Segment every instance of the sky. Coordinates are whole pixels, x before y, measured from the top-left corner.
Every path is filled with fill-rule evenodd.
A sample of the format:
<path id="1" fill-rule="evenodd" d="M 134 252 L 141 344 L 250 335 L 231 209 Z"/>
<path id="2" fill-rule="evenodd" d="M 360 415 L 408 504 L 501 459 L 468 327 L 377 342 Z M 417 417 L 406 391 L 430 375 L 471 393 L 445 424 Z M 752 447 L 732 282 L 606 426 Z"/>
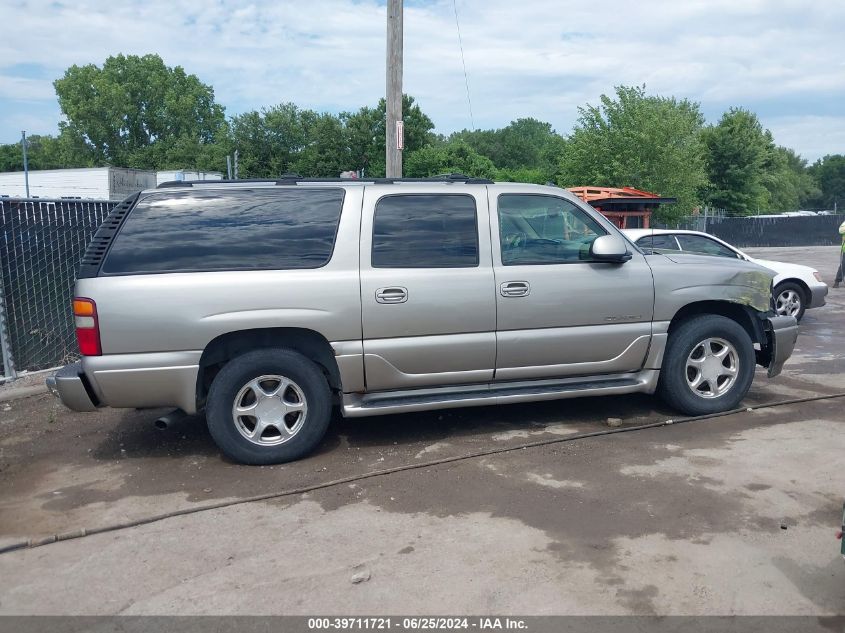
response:
<path id="1" fill-rule="evenodd" d="M 811 162 L 826 154 L 845 153 L 845 3 L 841 0 L 454 0 L 404 0 L 404 92 L 414 96 L 442 134 L 462 129 L 503 127 L 516 118 L 533 117 L 550 122 L 557 131 L 566 135 L 577 121 L 579 105 L 596 104 L 602 94 L 612 94 L 614 85 L 645 85 L 648 93 L 696 100 L 709 122 L 715 122 L 728 107 L 741 106 L 755 111 L 779 144 L 792 148 Z M 56 133 L 61 115 L 52 84 L 71 64 L 101 64 L 109 55 L 158 53 L 170 67 L 179 65 L 214 87 L 216 98 L 229 115 L 286 102 L 322 111 L 338 112 L 375 104 L 385 91 L 385 0 L 271 0 L 252 2 L 221 0 L 80 0 L 76 1 L 0 0 L 0 21 L 6 27 L 0 43 L 0 143 L 16 142 L 22 129 L 31 134 Z M 468 102 L 455 19 L 455 5 L 460 22 L 472 114 Z"/>

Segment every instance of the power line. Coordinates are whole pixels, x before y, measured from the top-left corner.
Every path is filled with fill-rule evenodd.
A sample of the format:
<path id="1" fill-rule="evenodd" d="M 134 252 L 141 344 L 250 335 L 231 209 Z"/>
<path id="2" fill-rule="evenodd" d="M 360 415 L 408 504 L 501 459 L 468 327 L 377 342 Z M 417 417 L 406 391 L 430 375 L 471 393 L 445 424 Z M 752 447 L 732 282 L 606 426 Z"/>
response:
<path id="1" fill-rule="evenodd" d="M 456 4 L 456 0 L 453 0 L 453 6 L 456 24 L 458 38 L 461 56 L 466 89 L 467 98 L 472 130 L 475 131 L 474 120 L 469 87 L 463 48 L 457 8 Z"/>

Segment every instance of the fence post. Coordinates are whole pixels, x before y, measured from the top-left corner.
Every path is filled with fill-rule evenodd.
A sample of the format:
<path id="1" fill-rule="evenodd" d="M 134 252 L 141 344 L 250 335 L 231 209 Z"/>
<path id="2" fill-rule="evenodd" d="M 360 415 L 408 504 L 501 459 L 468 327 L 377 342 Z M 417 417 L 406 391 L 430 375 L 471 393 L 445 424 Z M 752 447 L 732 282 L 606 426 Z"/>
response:
<path id="1" fill-rule="evenodd" d="M 2 270 L 0 270 L 0 350 L 2 354 L 4 377 L 9 377 L 13 379 L 17 377 L 6 326 L 5 311 L 5 294 Z"/>

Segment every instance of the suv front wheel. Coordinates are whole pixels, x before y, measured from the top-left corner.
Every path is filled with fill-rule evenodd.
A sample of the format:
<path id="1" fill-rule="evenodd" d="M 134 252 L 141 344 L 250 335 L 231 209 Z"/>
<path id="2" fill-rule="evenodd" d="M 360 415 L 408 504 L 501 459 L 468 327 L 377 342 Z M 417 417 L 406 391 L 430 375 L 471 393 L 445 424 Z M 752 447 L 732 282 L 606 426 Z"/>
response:
<path id="1" fill-rule="evenodd" d="M 228 362 L 215 377 L 208 395 L 206 414 L 209 431 L 220 449 L 233 460 L 247 464 L 274 464 L 295 460 L 312 451 L 324 436 L 331 417 L 331 393 L 323 373 L 311 360 L 296 352 L 285 349 L 265 349 L 248 352 Z"/>
<path id="2" fill-rule="evenodd" d="M 670 334 L 660 375 L 659 391 L 664 400 L 673 407 L 688 415 L 702 415 L 735 409 L 745 396 L 753 380 L 755 364 L 755 354 L 752 341 L 745 329 L 735 321 L 719 315 L 700 315 L 683 322 Z"/>

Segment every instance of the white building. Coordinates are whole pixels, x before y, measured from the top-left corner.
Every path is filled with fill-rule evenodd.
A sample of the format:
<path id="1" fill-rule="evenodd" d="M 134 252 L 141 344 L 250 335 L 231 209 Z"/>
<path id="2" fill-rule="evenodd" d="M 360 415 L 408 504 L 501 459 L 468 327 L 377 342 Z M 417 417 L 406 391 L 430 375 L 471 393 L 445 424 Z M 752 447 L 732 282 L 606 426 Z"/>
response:
<path id="1" fill-rule="evenodd" d="M 224 177 L 221 172 L 209 172 L 189 170 L 166 170 L 156 172 L 156 185 L 166 182 L 175 181 L 216 180 L 220 180 Z"/>
<path id="2" fill-rule="evenodd" d="M 162 182 L 192 180 L 221 180 L 223 175 L 219 172 L 206 172 L 187 170 L 170 170 L 157 172 L 124 168 L 104 167 L 100 168 L 89 168 L 46 170 L 29 170 L 29 197 L 47 199 L 74 198 L 105 200 L 121 200 L 131 194 L 144 189 L 152 189 Z M 0 172 L 0 196 L 26 198 L 25 172 Z"/>
<path id="3" fill-rule="evenodd" d="M 123 168 L 104 167 L 100 168 L 89 168 L 46 170 L 29 170 L 29 196 L 46 199 L 75 198 L 107 200 L 121 200 L 131 193 L 156 186 L 156 172 Z M 25 173 L 21 171 L 0 173 L 0 195 L 12 197 L 26 197 Z"/>

